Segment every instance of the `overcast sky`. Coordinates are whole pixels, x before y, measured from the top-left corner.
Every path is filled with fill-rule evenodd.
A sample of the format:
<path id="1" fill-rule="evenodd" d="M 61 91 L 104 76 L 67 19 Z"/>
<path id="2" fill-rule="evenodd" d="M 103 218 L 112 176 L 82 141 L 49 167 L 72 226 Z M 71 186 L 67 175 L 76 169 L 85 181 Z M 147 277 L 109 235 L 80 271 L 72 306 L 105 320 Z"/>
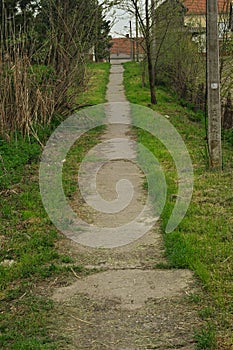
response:
<path id="1" fill-rule="evenodd" d="M 130 33 L 130 25 L 129 23 L 131 18 L 132 22 L 132 27 L 133 35 L 135 30 L 134 26 L 135 28 L 134 22 L 135 24 L 134 18 L 130 17 L 125 11 L 117 9 L 115 9 L 115 13 L 114 16 L 112 10 L 107 17 L 113 22 L 113 26 L 111 30 L 111 33 L 112 37 L 120 37 Z"/>
<path id="2" fill-rule="evenodd" d="M 113 26 L 110 34 L 114 37 L 124 36 L 130 32 L 129 27 L 129 23 L 131 19 L 132 23 L 132 29 L 133 37 L 135 34 L 135 20 L 134 16 L 127 14 L 125 11 L 115 8 L 115 13 L 113 17 L 113 11 L 110 11 L 110 12 L 107 17 L 112 21 L 114 21 L 114 25 Z M 157 0 L 157 5 L 159 5 L 165 1 L 166 0 Z"/>

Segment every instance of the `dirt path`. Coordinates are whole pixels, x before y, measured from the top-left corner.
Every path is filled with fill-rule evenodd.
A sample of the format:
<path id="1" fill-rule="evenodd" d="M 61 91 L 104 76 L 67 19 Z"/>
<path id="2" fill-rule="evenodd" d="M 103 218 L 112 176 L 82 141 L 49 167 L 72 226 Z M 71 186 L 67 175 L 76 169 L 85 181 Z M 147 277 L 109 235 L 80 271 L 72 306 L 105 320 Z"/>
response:
<path id="1" fill-rule="evenodd" d="M 194 330 L 199 324 L 197 314 L 189 296 L 197 291 L 192 274 L 189 270 L 163 270 L 155 267 L 165 262 L 162 249 L 162 240 L 157 224 L 146 234 L 138 240 L 136 229 L 125 233 L 130 237 L 130 244 L 124 245 L 124 235 L 120 240 L 111 238 L 105 248 L 101 248 L 103 240 L 87 238 L 82 245 L 64 238 L 60 244 L 60 249 L 71 256 L 79 264 L 85 265 L 87 269 L 94 269 L 94 273 L 61 286 L 58 281 L 53 285 L 52 298 L 55 302 L 56 316 L 51 331 L 55 334 L 63 334 L 65 341 L 61 348 L 68 349 L 100 349 L 119 350 L 158 349 L 165 350 L 176 349 L 191 350 L 195 348 L 193 336 Z M 103 142 L 110 139 L 119 140 L 103 146 L 98 152 L 110 155 L 114 158 L 115 147 L 120 147 L 132 161 L 119 159 L 104 165 L 98 175 L 97 187 L 103 198 L 107 201 L 113 201 L 116 197 L 115 183 L 122 178 L 127 179 L 134 185 L 134 195 L 129 206 L 118 214 L 109 214 L 97 213 L 93 214 L 95 225 L 117 228 L 138 215 L 145 201 L 143 189 L 143 175 L 133 161 L 136 156 L 131 134 L 130 126 L 121 124 L 122 119 L 130 121 L 130 113 L 126 103 L 117 107 L 111 106 L 111 102 L 126 102 L 122 83 L 123 77 L 123 69 L 121 65 L 113 64 L 107 94 L 107 98 L 110 103 L 107 115 L 110 123 L 118 123 L 108 127 L 102 138 Z M 147 225 L 154 220 L 152 213 L 149 209 L 141 220 L 141 225 Z M 94 194 L 88 193 L 88 200 L 95 201 Z M 118 138 L 126 140 L 126 144 Z M 92 166 L 90 161 L 87 168 Z M 87 178 L 87 183 L 92 180 Z"/>

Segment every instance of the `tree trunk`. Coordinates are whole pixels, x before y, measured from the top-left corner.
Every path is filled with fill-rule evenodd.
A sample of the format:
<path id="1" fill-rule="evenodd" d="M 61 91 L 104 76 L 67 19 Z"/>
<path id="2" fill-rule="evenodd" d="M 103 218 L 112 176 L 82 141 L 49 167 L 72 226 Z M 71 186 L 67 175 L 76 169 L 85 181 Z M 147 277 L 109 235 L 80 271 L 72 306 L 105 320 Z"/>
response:
<path id="1" fill-rule="evenodd" d="M 148 62 L 148 68 L 149 82 L 150 88 L 151 102 L 153 105 L 157 104 L 157 102 L 155 90 L 155 77 L 154 72 L 153 65 L 151 57 L 151 53 L 148 52 L 147 54 Z"/>
<path id="2" fill-rule="evenodd" d="M 153 60 L 151 42 L 151 9 L 149 5 L 149 0 L 145 0 L 145 19 L 141 16 L 140 15 L 137 4 L 137 1 L 132 0 L 135 8 L 136 15 L 141 26 L 141 28 L 145 42 L 145 52 L 147 57 L 148 69 L 149 82 L 151 99 L 151 104 L 157 104 L 156 94 L 155 89 L 155 70 L 154 72 L 155 67 L 153 64 Z"/>

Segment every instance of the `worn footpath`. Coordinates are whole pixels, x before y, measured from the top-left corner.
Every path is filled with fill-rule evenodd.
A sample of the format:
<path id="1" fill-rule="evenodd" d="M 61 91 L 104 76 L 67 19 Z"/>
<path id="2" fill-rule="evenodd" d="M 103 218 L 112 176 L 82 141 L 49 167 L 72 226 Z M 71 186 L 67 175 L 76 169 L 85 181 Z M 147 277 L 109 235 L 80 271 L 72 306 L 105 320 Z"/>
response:
<path id="1" fill-rule="evenodd" d="M 51 334 L 63 336 L 62 349 L 85 349 L 134 350 L 138 349 L 189 350 L 195 349 L 194 332 L 200 323 L 194 305 L 191 301 L 191 295 L 199 291 L 192 273 L 188 270 L 162 269 L 157 267 L 165 265 L 165 260 L 162 247 L 162 239 L 158 222 L 140 239 L 132 228 L 127 234 L 130 238 L 129 242 L 110 240 L 107 247 L 102 248 L 101 239 L 84 242 L 80 244 L 66 238 L 62 239 L 58 248 L 63 252 L 71 256 L 77 263 L 85 266 L 91 273 L 81 278 L 77 275 L 75 280 L 64 284 L 58 279 L 48 288 L 55 305 L 55 315 L 51 323 Z M 93 224 L 103 227 L 115 228 L 133 220 L 140 212 L 145 202 L 143 186 L 144 177 L 135 162 L 136 153 L 130 124 L 130 109 L 125 98 L 123 86 L 123 65 L 113 63 L 111 71 L 107 94 L 108 105 L 107 110 L 108 126 L 102 137 L 103 146 L 99 152 L 109 154 L 114 158 L 115 147 L 123 148 L 127 159 L 116 159 L 112 162 L 107 162 L 101 169 L 98 175 L 98 190 L 103 198 L 107 201 L 113 201 L 116 197 L 116 183 L 121 179 L 127 179 L 133 184 L 134 192 L 131 202 L 126 208 L 118 213 L 102 213 L 97 211 L 93 212 Z M 140 219 L 143 226 L 154 222 L 152 211 L 148 210 Z M 115 141 L 107 145 L 103 143 L 110 139 Z M 116 104 L 111 105 L 114 101 L 120 103 L 116 109 Z M 123 139 L 128 141 L 124 148 L 124 143 Z"/>

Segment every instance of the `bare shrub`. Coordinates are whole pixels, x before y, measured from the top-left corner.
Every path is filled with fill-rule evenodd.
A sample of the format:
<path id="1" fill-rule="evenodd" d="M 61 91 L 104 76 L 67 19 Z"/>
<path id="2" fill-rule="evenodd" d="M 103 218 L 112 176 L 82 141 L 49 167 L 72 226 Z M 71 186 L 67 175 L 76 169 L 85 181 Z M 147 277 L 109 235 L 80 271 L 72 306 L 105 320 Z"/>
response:
<path id="1" fill-rule="evenodd" d="M 38 9 L 28 26 L 28 21 L 20 26 L 15 26 L 16 18 L 13 12 L 11 17 L 2 7 L 1 17 L 3 24 L 0 29 L 0 134 L 8 138 L 16 130 L 25 135 L 35 132 L 35 126 L 50 124 L 54 115 L 65 116 L 74 111 L 77 107 L 75 102 L 78 94 L 86 88 L 88 78 L 86 70 L 86 63 L 94 45 L 96 21 L 99 20 L 95 14 L 99 5 L 91 6 L 92 0 L 88 2 L 83 0 L 78 2 L 56 0 L 46 2 L 42 0 Z"/>

